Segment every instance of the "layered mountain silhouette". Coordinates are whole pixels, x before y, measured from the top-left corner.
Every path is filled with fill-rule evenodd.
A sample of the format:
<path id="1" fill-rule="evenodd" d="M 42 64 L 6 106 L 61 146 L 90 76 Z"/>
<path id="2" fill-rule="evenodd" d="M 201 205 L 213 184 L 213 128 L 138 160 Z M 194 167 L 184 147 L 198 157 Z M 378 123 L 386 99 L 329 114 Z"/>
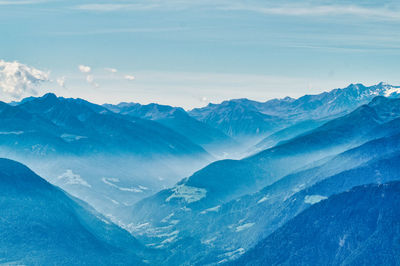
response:
<path id="1" fill-rule="evenodd" d="M 399 236 L 400 226 L 399 222 L 400 212 L 399 204 L 400 198 L 400 182 L 391 182 L 393 183 L 367 185 L 354 188 L 347 192 L 332 197 L 313 206 L 299 215 L 262 241 L 231 265 L 372 265 L 397 265 L 400 251 Z"/>
<path id="2" fill-rule="evenodd" d="M 221 130 L 226 134 L 239 140 L 245 141 L 249 138 L 256 137 L 265 134 L 271 133 L 287 125 L 287 122 L 278 116 L 265 114 L 259 111 L 255 106 L 258 103 L 245 99 L 240 99 L 238 100 L 234 100 L 222 102 L 221 104 L 209 104 L 206 108 L 193 109 L 189 114 L 198 120 L 208 124 L 213 127 Z"/>
<path id="3" fill-rule="evenodd" d="M 254 245 L 261 238 L 270 234 L 291 219 L 312 205 L 335 194 L 348 190 L 355 186 L 372 183 L 382 183 L 394 180 L 400 180 L 398 174 L 400 170 L 400 138 L 398 134 L 394 136 L 369 142 L 359 147 L 339 155 L 321 166 L 289 175 L 270 186 L 266 187 L 257 193 L 244 196 L 223 204 L 197 209 L 195 205 L 186 204 L 191 211 L 179 208 L 167 209 L 167 213 L 174 214 L 165 221 L 166 213 L 162 212 L 159 216 L 155 214 L 147 214 L 146 221 L 151 222 L 154 226 L 162 228 L 178 219 L 179 223 L 170 227 L 168 232 L 174 232 L 179 231 L 181 238 L 178 242 L 184 243 L 187 248 L 192 247 L 199 255 L 201 263 L 213 261 L 217 262 L 224 259 L 233 259 L 239 255 L 237 254 L 231 258 L 230 254 L 236 251 L 241 255 L 242 251 L 246 250 Z M 175 262 L 184 256 L 179 249 L 171 255 L 171 260 Z M 187 260 L 191 260 L 191 257 L 183 257 Z M 189 193 L 181 196 L 189 197 Z M 165 201 L 162 209 L 166 209 Z M 191 240 L 188 240 L 187 236 L 191 236 Z M 146 210 L 141 210 L 144 214 Z"/>
<path id="4" fill-rule="evenodd" d="M 163 201 L 181 186 L 201 189 L 207 192 L 207 197 L 203 197 L 198 201 L 196 201 L 196 205 L 207 206 L 217 205 L 241 195 L 246 194 L 273 183 L 288 174 L 309 164 L 329 156 L 335 155 L 357 146 L 375 138 L 374 130 L 378 127 L 400 116 L 400 99 L 390 99 L 383 97 L 376 97 L 369 104 L 361 106 L 349 114 L 330 121 L 317 128 L 274 147 L 242 160 L 224 160 L 213 163 L 178 183 L 176 187 L 159 193 L 153 198 Z M 179 198 L 174 198 L 171 202 L 181 202 L 186 203 Z M 229 184 L 228 188 L 223 184 Z"/>
<path id="5" fill-rule="evenodd" d="M 116 113 L 122 114 L 149 120 L 155 121 L 185 136 L 194 143 L 204 147 L 207 151 L 218 154 L 224 151 L 229 151 L 237 145 L 233 140 L 221 131 L 204 123 L 199 121 L 188 115 L 184 109 L 165 105 L 154 104 L 142 105 L 135 103 L 121 103 L 117 105 L 113 105 L 107 104 L 103 106 Z"/>
<path id="6" fill-rule="evenodd" d="M 321 127 L 293 140 L 241 161 L 226 160 L 214 163 L 187 179 L 183 180 L 174 187 L 160 192 L 154 196 L 143 200 L 135 205 L 135 214 L 133 218 L 136 224 L 147 224 L 143 229 L 149 232 L 156 230 L 164 230 L 163 235 L 175 234 L 176 244 L 165 246 L 171 250 L 171 263 L 180 263 L 182 259 L 197 263 L 208 263 L 235 259 L 262 238 L 268 235 L 314 203 L 338 193 L 348 190 L 355 186 L 376 182 L 385 182 L 398 179 L 400 144 L 400 128 L 396 126 L 399 100 L 378 97 L 368 104 L 347 115 L 327 123 Z M 268 163 L 271 170 L 274 165 L 283 161 L 289 162 L 295 152 L 287 147 L 305 147 L 298 156 L 305 156 L 313 153 L 312 148 L 316 153 L 329 154 L 325 150 L 335 144 L 342 145 L 342 139 L 348 139 L 352 143 L 336 155 L 317 160 L 313 159 L 301 169 L 285 170 L 291 174 L 276 179 L 259 192 L 251 194 L 261 188 L 259 180 L 264 177 L 271 179 L 271 175 L 262 173 L 269 168 L 261 168 Z M 193 258 L 178 249 L 172 249 L 177 245 L 182 245 L 186 247 L 185 251 L 192 249 L 199 257 Z M 140 238 L 151 243 L 155 240 L 151 234 L 146 234 Z M 356 121 L 354 131 L 350 125 L 352 121 Z M 255 165 L 250 160 L 259 160 Z M 381 132 L 380 137 L 374 134 Z M 301 142 L 308 141 L 306 146 Z M 329 143 L 324 138 L 330 139 Z"/>
<path id="7" fill-rule="evenodd" d="M 330 91 L 315 95 L 306 95 L 296 99 L 287 97 L 282 99 L 274 99 L 269 101 L 263 102 L 252 101 L 247 99 L 241 99 L 226 101 L 220 104 L 209 104 L 207 107 L 194 109 L 188 113 L 197 119 L 223 131 L 227 134 L 238 139 L 258 136 L 258 138 L 275 133 L 276 130 L 283 129 L 288 126 L 295 126 L 296 130 L 286 131 L 281 137 L 273 136 L 274 144 L 280 141 L 289 139 L 308 130 L 318 126 L 321 120 L 323 122 L 341 116 L 350 112 L 358 107 L 371 101 L 374 97 L 379 96 L 391 97 L 396 98 L 400 96 L 400 87 L 393 86 L 385 83 L 381 83 L 376 85 L 367 87 L 361 84 L 352 84 L 345 88 Z M 257 147 L 259 150 L 271 147 L 270 138 L 260 142 Z M 308 121 L 308 125 L 303 123 Z"/>
<path id="8" fill-rule="evenodd" d="M 109 111 L 105 108 L 79 99 L 69 99 L 57 97 L 53 94 L 47 94 L 42 97 L 28 99 L 15 106 L 4 106 L 0 115 L 0 119 L 7 120 L 19 119 L 18 123 L 3 123 L 3 135 L 13 136 L 14 148 L 35 152 L 64 153 L 83 154 L 92 153 L 128 153 L 142 156 L 151 155 L 184 155 L 197 154 L 201 156 L 207 156 L 206 152 L 199 146 L 193 143 L 184 136 L 157 123 L 139 118 L 127 118 Z M 35 148 L 24 146 L 24 144 L 36 143 Z M 31 127 L 39 121 L 39 125 Z"/>
<path id="9" fill-rule="evenodd" d="M 57 97 L 53 94 L 47 94 L 41 97 L 30 97 L 12 105 L 1 103 L 0 108 L 0 156 L 17 160 L 27 165 L 49 181 L 61 187 L 73 195 L 92 204 L 97 209 L 117 222 L 117 215 L 125 212 L 124 208 L 166 186 L 170 186 L 183 177 L 213 160 L 213 157 L 200 146 L 192 142 L 183 135 L 157 122 L 115 113 L 101 106 L 79 99 Z"/>
<path id="10" fill-rule="evenodd" d="M 69 265 L 73 264 L 100 265 L 144 265 L 142 256 L 145 252 L 145 248 L 133 237 L 127 232 L 112 223 L 85 204 L 78 201 L 35 174 L 26 167 L 14 161 L 0 158 L 0 207 L 1 211 L 0 228 L 0 263 L 5 264 L 32 265 Z"/>
<path id="11" fill-rule="evenodd" d="M 370 87 L 357 84 L 316 95 L 306 95 L 297 99 L 287 98 L 260 102 L 244 99 L 231 100 L 188 111 L 181 108 L 155 104 L 144 105 L 129 103 L 97 105 L 81 99 L 70 99 L 47 94 L 42 97 L 31 97 L 10 104 L 0 103 L 0 155 L 23 162 L 47 179 L 49 183 L 18 162 L 0 159 L 1 212 L 5 214 L 1 223 L 0 264 L 57 264 L 184 265 L 346 265 L 363 264 L 396 265 L 399 246 L 397 233 L 400 156 L 400 88 L 382 83 Z M 232 158 L 213 162 L 217 158 Z"/>

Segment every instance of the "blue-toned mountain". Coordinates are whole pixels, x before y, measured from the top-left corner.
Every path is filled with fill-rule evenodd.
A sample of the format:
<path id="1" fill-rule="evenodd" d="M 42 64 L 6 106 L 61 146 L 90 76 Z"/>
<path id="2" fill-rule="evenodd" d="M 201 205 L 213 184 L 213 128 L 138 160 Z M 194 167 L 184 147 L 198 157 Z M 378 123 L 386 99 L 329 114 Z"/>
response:
<path id="1" fill-rule="evenodd" d="M 210 104 L 206 107 L 193 109 L 188 113 L 194 118 L 222 131 L 226 134 L 240 141 L 245 142 L 260 138 L 262 136 L 273 133 L 275 131 L 289 124 L 286 121 L 278 116 L 266 114 L 259 111 L 256 107 L 258 103 L 256 102 L 244 99 L 225 101 L 220 104 Z"/>
<path id="2" fill-rule="evenodd" d="M 33 265 L 95 265 L 125 265 L 129 264 L 139 265 L 144 264 L 141 257 L 147 252 L 139 242 L 127 232 L 118 227 L 83 203 L 73 198 L 35 174 L 26 167 L 14 161 L 0 158 L 0 210 L 1 214 L 0 225 L 0 263 L 4 264 Z"/>
<path id="3" fill-rule="evenodd" d="M 398 241 L 400 234 L 400 181 L 390 183 L 367 185 L 354 188 L 347 192 L 333 196 L 309 208 L 262 241 L 231 265 L 397 265 L 400 252 L 400 245 Z"/>
<path id="4" fill-rule="evenodd" d="M 40 117 L 53 126 L 43 133 L 50 134 L 53 132 L 53 137 L 68 144 L 68 147 L 75 153 L 121 153 L 136 154 L 142 156 L 155 155 L 171 155 L 175 156 L 197 154 L 200 156 L 207 156 L 206 152 L 199 146 L 193 143 L 182 135 L 165 127 L 158 123 L 138 118 L 128 118 L 122 115 L 114 113 L 103 107 L 88 102 L 81 99 L 76 99 L 57 97 L 53 94 L 47 94 L 42 97 L 30 99 L 22 102 L 14 107 L 16 113 L 22 110 L 36 117 Z M 27 139 L 32 131 L 28 125 L 24 129 L 21 123 L 21 128 L 13 130 L 20 132 L 19 137 Z M 37 143 L 39 144 L 51 146 L 51 140 L 46 143 Z M 64 148 L 57 151 L 62 153 L 68 151 Z M 41 132 L 34 131 L 33 134 L 40 134 Z M 52 129 L 57 126 L 56 132 Z M 29 121 L 30 117 L 25 118 Z M 57 147 L 51 147 L 56 150 Z"/>
<path id="5" fill-rule="evenodd" d="M 46 179 L 79 198 L 88 202 L 104 214 L 112 218 L 115 222 L 119 222 L 118 214 L 125 213 L 124 209 L 140 199 L 150 195 L 163 188 L 175 184 L 178 180 L 209 163 L 214 158 L 200 146 L 192 142 L 184 136 L 157 122 L 115 113 L 101 106 L 79 99 L 57 97 L 53 94 L 47 94 L 42 97 L 30 97 L 12 106 L 4 103 L 0 104 L 0 156 L 16 160 L 26 164 Z"/>
<path id="6" fill-rule="evenodd" d="M 165 230 L 162 235 L 178 232 L 176 239 L 177 243 L 166 247 L 172 248 L 176 245 L 185 245 L 186 251 L 191 250 L 199 256 L 192 259 L 190 255 L 183 258 L 192 262 L 215 263 L 225 259 L 230 260 L 237 257 L 264 237 L 269 235 L 282 225 L 313 204 L 334 194 L 342 192 L 363 184 L 387 182 L 400 179 L 398 173 L 400 169 L 400 134 L 395 135 L 371 141 L 341 154 L 318 166 L 294 173 L 284 177 L 273 184 L 264 188 L 256 193 L 242 196 L 225 203 L 209 206 L 195 205 L 196 201 L 209 196 L 205 190 L 197 190 L 193 187 L 179 187 L 174 189 L 174 194 L 160 194 L 158 200 L 162 208 L 149 205 L 145 200 L 137 204 L 137 209 L 140 213 L 133 217 L 142 217 L 137 222 L 145 225 L 144 241 L 156 241 L 152 236 L 151 232 L 158 230 Z M 180 249 L 173 249 L 170 260 L 178 263 L 183 255 Z M 182 199 L 181 205 L 176 202 L 172 205 L 172 199 Z M 163 196 L 168 198 L 163 201 Z"/>
<path id="7" fill-rule="evenodd" d="M 284 223 L 315 202 L 319 200 L 361 184 L 377 182 L 376 171 L 380 172 L 379 183 L 398 179 L 397 174 L 399 162 L 398 153 L 400 149 L 400 129 L 395 122 L 400 113 L 400 100 L 377 97 L 369 104 L 361 107 L 349 114 L 329 122 L 318 129 L 305 134 L 306 138 L 299 137 L 266 151 L 240 161 L 227 160 L 213 163 L 187 179 L 183 180 L 171 189 L 164 190 L 149 198 L 143 200 L 135 205 L 131 230 L 136 233 L 140 227 L 141 238 L 145 241 L 171 250 L 171 263 L 180 263 L 182 259 L 198 263 L 214 263 L 226 259 L 234 259 L 262 238 L 271 233 Z M 322 184 L 325 179 L 336 180 L 326 184 L 333 184 L 317 191 L 306 190 L 311 186 Z M 174 246 L 186 246 L 185 253 Z M 336 144 L 344 148 L 335 148 L 335 152 L 329 152 Z M 262 188 L 262 184 L 268 184 L 259 193 L 254 192 Z M 376 132 L 381 132 L 380 139 L 376 139 Z M 198 256 L 193 259 L 190 250 Z M 170 242 L 159 243 L 173 237 Z"/>
<path id="8" fill-rule="evenodd" d="M 181 181 L 177 186 L 186 186 L 204 189 L 207 193 L 207 197 L 202 198 L 198 204 L 215 205 L 238 196 L 253 192 L 259 188 L 273 183 L 282 177 L 308 164 L 333 155 L 338 154 L 375 138 L 375 134 L 370 134 L 378 127 L 395 119 L 400 116 L 400 99 L 391 99 L 379 96 L 373 99 L 369 104 L 361 106 L 351 113 L 333 120 L 305 134 L 290 140 L 279 145 L 242 160 L 226 160 L 214 162 L 190 177 Z M 228 188 L 223 184 L 229 184 Z M 173 193 L 174 188 L 168 194 Z"/>
<path id="9" fill-rule="evenodd" d="M 143 105 L 135 103 L 121 103 L 117 105 L 104 104 L 104 107 L 116 113 L 149 120 L 155 121 L 185 136 L 194 143 L 195 143 L 203 147 L 208 151 L 219 156 L 224 152 L 227 152 L 235 148 L 238 144 L 236 143 L 229 137 L 221 131 L 195 119 L 187 114 L 185 110 L 181 108 L 168 106 L 167 105 L 153 104 Z"/>
<path id="10" fill-rule="evenodd" d="M 189 114 L 199 120 L 209 124 L 214 127 L 220 129 L 229 135 L 240 139 L 244 136 L 256 138 L 262 138 L 274 133 L 287 127 L 308 121 L 308 125 L 300 124 L 291 132 L 286 131 L 282 136 L 276 136 L 273 140 L 273 144 L 289 139 L 320 125 L 320 121 L 325 122 L 329 120 L 346 114 L 352 111 L 358 107 L 369 102 L 376 96 L 382 96 L 396 98 L 400 96 L 400 87 L 390 85 L 384 83 L 380 83 L 372 86 L 365 86 L 361 84 L 352 84 L 345 88 L 341 89 L 337 89 L 319 94 L 313 95 L 306 95 L 296 99 L 287 97 L 282 99 L 275 99 L 264 102 L 259 102 L 246 99 L 240 99 L 225 101 L 220 104 L 210 104 L 206 107 L 193 109 Z M 258 150 L 264 149 L 271 146 L 271 142 L 267 139 L 258 145 Z"/>

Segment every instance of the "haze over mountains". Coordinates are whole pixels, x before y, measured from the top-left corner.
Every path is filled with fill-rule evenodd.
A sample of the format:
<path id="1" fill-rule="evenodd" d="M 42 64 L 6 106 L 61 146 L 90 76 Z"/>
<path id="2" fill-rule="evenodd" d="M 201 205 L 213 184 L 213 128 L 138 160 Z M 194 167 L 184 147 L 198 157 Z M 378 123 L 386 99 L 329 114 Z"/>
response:
<path id="1" fill-rule="evenodd" d="M 377 97 L 369 104 L 360 107 L 349 114 L 331 121 L 322 126 L 288 142 L 239 161 L 220 161 L 201 170 L 189 178 L 182 181 L 172 189 L 162 191 L 152 197 L 137 203 L 134 209 L 137 213 L 133 217 L 138 225 L 147 225 L 139 230 L 145 229 L 149 232 L 144 239 L 150 242 L 154 240 L 151 233 L 156 228 L 166 230 L 165 235 L 179 231 L 177 238 L 186 246 L 193 247 L 201 256 L 201 260 L 192 262 L 206 263 L 208 255 L 219 250 L 218 256 L 223 260 L 234 259 L 228 256 L 232 252 L 246 250 L 257 242 L 261 236 L 266 236 L 311 204 L 339 192 L 349 189 L 353 186 L 379 181 L 383 182 L 397 180 L 400 127 L 395 128 L 383 138 L 375 139 L 370 133 L 387 127 L 386 123 L 392 124 L 400 114 L 398 107 L 400 100 Z M 335 174 L 339 176 L 329 178 L 336 186 L 331 185 L 323 190 L 307 191 L 309 187 Z M 179 222 L 166 227 L 165 217 L 172 214 L 170 220 Z M 185 256 L 178 250 L 176 254 L 171 254 L 171 260 Z M 201 244 L 193 240 L 187 242 L 187 235 L 196 236 Z M 301 208 L 291 203 L 302 203 Z M 265 186 L 259 193 L 251 194 Z M 353 168 L 353 172 L 345 172 Z M 363 169 L 372 169 L 367 172 Z"/>
<path id="2" fill-rule="evenodd" d="M 297 99 L 288 97 L 281 99 L 274 99 L 263 103 L 245 99 L 241 99 L 226 101 L 220 104 L 209 104 L 207 107 L 194 109 L 189 113 L 194 117 L 224 131 L 227 134 L 234 137 L 250 137 L 257 134 L 259 138 L 263 135 L 271 133 L 277 129 L 282 129 L 287 126 L 306 121 L 323 121 L 343 115 L 363 104 L 367 103 L 377 96 L 394 97 L 398 97 L 400 93 L 400 88 L 383 83 L 367 87 L 361 84 L 352 84 L 345 88 L 330 91 L 315 95 L 306 95 Z M 302 131 L 297 131 L 296 135 Z"/>
<path id="3" fill-rule="evenodd" d="M 0 159 L 0 204 L 2 217 L 0 221 L 0 263 L 11 265 L 45 265 L 98 264 L 116 264 L 125 265 L 132 264 L 139 265 L 143 264 L 141 256 L 145 249 L 133 236 L 115 225 L 89 207 L 73 198 L 60 189 L 53 186 L 22 165 L 14 161 L 4 159 Z"/>
<path id="4" fill-rule="evenodd" d="M 171 185 L 179 179 L 211 161 L 213 157 L 200 146 L 192 142 L 181 134 L 153 121 L 120 115 L 109 111 L 105 108 L 80 99 L 67 99 L 50 94 L 39 97 L 30 97 L 12 105 L 3 104 L 0 113 L 0 137 L 1 155 L 27 164 L 51 182 L 60 186 L 76 196 L 82 195 L 82 199 L 95 206 L 101 211 L 114 210 L 108 215 L 114 215 L 117 210 L 165 186 Z M 181 163 L 187 161 L 184 168 Z"/>
<path id="5" fill-rule="evenodd" d="M 120 264 L 214 265 L 219 264 L 250 265 L 353 265 L 357 262 L 397 265 L 399 248 L 397 222 L 400 218 L 399 195 L 400 165 L 400 87 L 382 83 L 369 87 L 357 84 L 316 95 L 306 95 L 297 99 L 287 98 L 258 102 L 245 99 L 231 100 L 188 111 L 181 108 L 154 104 L 145 105 L 130 103 L 96 105 L 81 99 L 66 99 L 52 94 L 27 98 L 19 102 L 0 104 L 0 155 L 26 164 L 50 183 L 45 181 L 20 164 L 7 160 L 0 160 L 0 169 L 2 196 L 0 208 L 8 217 L 1 222 L 3 238 L 0 262 L 35 264 L 50 262 L 57 264 L 75 263 Z M 70 238 L 59 240 L 61 233 L 71 231 Z M 29 228 L 34 228 L 35 234 L 28 235 Z M 26 223 L 22 217 L 33 217 Z"/>
<path id="6" fill-rule="evenodd" d="M 136 103 L 121 103 L 117 105 L 104 104 L 103 106 L 116 113 L 149 120 L 155 121 L 183 135 L 193 142 L 203 147 L 208 151 L 215 154 L 217 156 L 223 156 L 224 150 L 229 150 L 237 144 L 229 137 L 219 130 L 205 123 L 201 122 L 190 116 L 187 112 L 180 108 L 156 104 L 141 105 Z"/>

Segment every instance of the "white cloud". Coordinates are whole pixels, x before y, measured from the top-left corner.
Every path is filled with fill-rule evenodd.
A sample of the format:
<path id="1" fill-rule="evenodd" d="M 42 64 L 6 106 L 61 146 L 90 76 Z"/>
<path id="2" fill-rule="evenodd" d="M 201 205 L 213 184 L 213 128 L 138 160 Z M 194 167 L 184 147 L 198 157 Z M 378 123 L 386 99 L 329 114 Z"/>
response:
<path id="1" fill-rule="evenodd" d="M 101 4 L 87 4 L 75 6 L 74 9 L 82 10 L 86 11 L 107 12 L 123 10 L 144 10 L 156 8 L 160 5 L 156 4 L 149 4 L 145 3 L 141 4 L 110 4 L 105 3 Z"/>
<path id="2" fill-rule="evenodd" d="M 87 75 L 86 77 L 86 81 L 93 86 L 97 88 L 98 86 L 99 88 L 99 84 L 94 81 L 94 76 L 92 75 Z"/>
<path id="3" fill-rule="evenodd" d="M 65 76 L 61 77 L 57 78 L 57 79 L 56 81 L 59 86 L 63 88 L 66 88 L 65 84 L 66 80 L 66 77 Z"/>
<path id="4" fill-rule="evenodd" d="M 94 77 L 92 74 L 90 74 L 92 70 L 90 66 L 80 65 L 79 64 L 78 68 L 81 73 L 87 74 L 86 76 L 86 80 L 88 84 L 89 84 L 96 88 L 99 87 L 99 84 L 95 82 Z"/>
<path id="5" fill-rule="evenodd" d="M 88 83 L 92 83 L 94 80 L 94 79 L 93 75 L 88 75 L 86 78 L 86 79 Z"/>
<path id="6" fill-rule="evenodd" d="M 79 65 L 78 68 L 80 72 L 85 73 L 90 73 L 91 71 L 91 67 L 83 65 Z"/>
<path id="7" fill-rule="evenodd" d="M 124 79 L 125 78 L 127 80 L 135 80 L 135 76 L 131 75 L 125 75 Z"/>
<path id="8" fill-rule="evenodd" d="M 0 59 L 0 88 L 2 92 L 16 99 L 20 98 L 25 94 L 31 94 L 36 95 L 37 93 L 36 88 L 40 83 L 49 81 L 49 73 L 37 69 L 20 63 L 16 61 L 12 62 L 7 62 Z"/>
<path id="9" fill-rule="evenodd" d="M 117 69 L 113 68 L 105 68 L 106 71 L 113 73 L 117 73 L 119 71 Z"/>

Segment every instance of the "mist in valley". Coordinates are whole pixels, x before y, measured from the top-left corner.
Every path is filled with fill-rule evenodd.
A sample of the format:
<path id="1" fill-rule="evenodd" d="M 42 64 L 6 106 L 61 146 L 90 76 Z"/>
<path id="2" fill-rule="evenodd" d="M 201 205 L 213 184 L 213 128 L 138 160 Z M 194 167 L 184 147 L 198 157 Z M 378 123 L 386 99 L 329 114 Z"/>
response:
<path id="1" fill-rule="evenodd" d="M 230 1 L 114 0 L 91 1 L 39 0 L 0 1 L 0 107 L 0 265 L 93 265 L 250 266 L 279 265 L 292 266 L 315 265 L 400 265 L 400 87 L 398 55 L 400 20 L 400 4 L 396 1 L 287 1 L 234 0 Z"/>

